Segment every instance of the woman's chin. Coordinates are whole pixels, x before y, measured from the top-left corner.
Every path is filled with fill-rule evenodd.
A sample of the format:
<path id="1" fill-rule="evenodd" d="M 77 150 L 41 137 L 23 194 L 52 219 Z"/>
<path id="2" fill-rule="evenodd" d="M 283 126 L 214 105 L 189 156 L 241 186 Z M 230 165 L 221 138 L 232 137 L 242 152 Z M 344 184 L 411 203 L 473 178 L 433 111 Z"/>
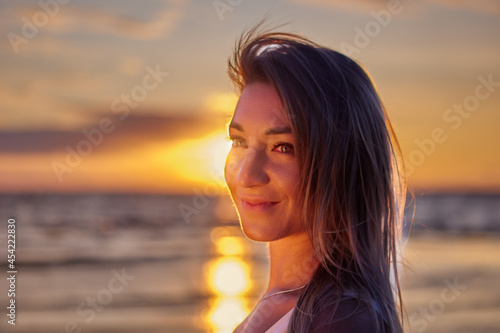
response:
<path id="1" fill-rule="evenodd" d="M 269 242 L 274 241 L 281 238 L 280 236 L 275 233 L 276 232 L 269 230 L 264 229 L 266 228 L 260 228 L 253 226 L 246 226 L 242 223 L 241 222 L 241 227 L 244 234 L 248 239 L 259 242 Z"/>

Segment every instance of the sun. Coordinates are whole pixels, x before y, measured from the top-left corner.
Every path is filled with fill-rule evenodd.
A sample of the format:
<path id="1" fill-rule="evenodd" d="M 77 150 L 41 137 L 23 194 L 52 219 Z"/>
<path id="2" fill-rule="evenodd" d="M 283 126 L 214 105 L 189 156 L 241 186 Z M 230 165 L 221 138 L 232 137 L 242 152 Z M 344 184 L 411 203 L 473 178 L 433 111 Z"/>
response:
<path id="1" fill-rule="evenodd" d="M 193 184 L 208 183 L 214 183 L 219 186 L 225 187 L 224 176 L 224 166 L 226 157 L 230 149 L 231 145 L 226 139 L 227 136 L 225 130 L 218 130 L 204 136 L 193 139 L 184 139 L 171 143 L 155 144 L 147 148 L 142 150 L 142 155 L 149 160 L 148 163 L 155 166 L 155 173 L 169 176 L 167 177 Z"/>

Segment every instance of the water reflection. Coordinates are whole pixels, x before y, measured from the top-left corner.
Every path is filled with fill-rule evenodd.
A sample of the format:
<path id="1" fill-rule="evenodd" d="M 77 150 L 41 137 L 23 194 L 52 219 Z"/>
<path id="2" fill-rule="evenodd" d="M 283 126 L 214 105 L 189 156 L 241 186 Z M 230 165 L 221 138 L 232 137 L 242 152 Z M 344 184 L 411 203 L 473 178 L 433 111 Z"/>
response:
<path id="1" fill-rule="evenodd" d="M 215 299 L 215 302 L 211 306 L 206 319 L 211 332 L 218 333 L 231 333 L 238 324 L 246 317 L 249 312 L 249 308 L 244 297 L 220 297 Z"/>
<path id="2" fill-rule="evenodd" d="M 245 294 L 248 290 L 250 286 L 248 265 L 239 258 L 235 257 L 222 257 L 210 263 L 209 274 L 209 285 L 211 289 L 216 295 L 229 296 L 240 296 Z"/>
<path id="3" fill-rule="evenodd" d="M 248 294 L 253 287 L 250 278 L 250 274 L 252 263 L 248 259 L 248 251 L 241 235 L 241 229 L 234 227 L 217 227 L 212 230 L 211 234 L 211 238 L 216 254 L 216 258 L 208 262 L 205 268 L 205 280 L 210 291 L 214 296 L 209 302 L 208 308 L 203 312 L 203 318 L 210 330 L 215 333 L 221 333 L 232 332 L 235 327 L 247 316 L 250 311 L 247 298 Z"/>

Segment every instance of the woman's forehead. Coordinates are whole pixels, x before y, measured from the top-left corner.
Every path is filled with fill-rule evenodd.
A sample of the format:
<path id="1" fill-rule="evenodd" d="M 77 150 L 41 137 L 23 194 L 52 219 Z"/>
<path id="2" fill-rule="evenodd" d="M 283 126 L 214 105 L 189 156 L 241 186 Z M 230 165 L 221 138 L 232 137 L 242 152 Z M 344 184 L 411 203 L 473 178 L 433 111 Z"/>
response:
<path id="1" fill-rule="evenodd" d="M 240 123 L 248 122 L 261 123 L 267 123 L 272 127 L 289 126 L 290 122 L 289 121 L 278 94 L 272 85 L 264 83 L 251 83 L 242 92 L 233 116 L 233 121 Z"/>

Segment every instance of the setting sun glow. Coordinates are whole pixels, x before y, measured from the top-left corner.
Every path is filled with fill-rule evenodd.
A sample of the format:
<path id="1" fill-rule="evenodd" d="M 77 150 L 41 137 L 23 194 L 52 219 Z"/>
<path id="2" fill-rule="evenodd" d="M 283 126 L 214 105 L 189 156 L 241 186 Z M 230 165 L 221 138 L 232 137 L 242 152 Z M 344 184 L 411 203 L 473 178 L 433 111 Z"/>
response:
<path id="1" fill-rule="evenodd" d="M 152 165 L 156 167 L 157 172 L 172 178 L 181 179 L 193 183 L 214 183 L 222 187 L 226 185 L 223 180 L 223 172 L 225 160 L 230 148 L 230 144 L 226 139 L 226 133 L 223 131 L 216 131 L 206 136 L 194 139 L 182 140 L 168 145 L 156 144 L 150 147 L 145 153 L 149 155 Z"/>

